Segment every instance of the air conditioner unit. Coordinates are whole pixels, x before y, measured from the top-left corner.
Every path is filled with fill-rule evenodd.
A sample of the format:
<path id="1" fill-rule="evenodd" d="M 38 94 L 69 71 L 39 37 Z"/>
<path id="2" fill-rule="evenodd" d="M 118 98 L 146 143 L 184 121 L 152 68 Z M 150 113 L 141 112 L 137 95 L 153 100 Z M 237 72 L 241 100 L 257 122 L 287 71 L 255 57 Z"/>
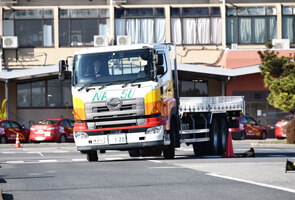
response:
<path id="1" fill-rule="evenodd" d="M 15 36 L 4 36 L 2 40 L 3 49 L 14 49 L 18 48 L 18 38 Z"/>
<path id="2" fill-rule="evenodd" d="M 236 43 L 232 43 L 231 45 L 231 49 L 236 50 L 238 49 L 238 44 Z"/>
<path id="3" fill-rule="evenodd" d="M 288 39 L 272 39 L 273 50 L 274 49 L 289 49 L 290 47 L 290 40 Z"/>
<path id="4" fill-rule="evenodd" d="M 131 36 L 122 35 L 118 35 L 117 38 L 117 45 L 126 45 L 131 44 Z"/>
<path id="5" fill-rule="evenodd" d="M 95 35 L 94 38 L 94 46 L 108 46 L 109 44 L 108 36 L 99 35 Z"/>

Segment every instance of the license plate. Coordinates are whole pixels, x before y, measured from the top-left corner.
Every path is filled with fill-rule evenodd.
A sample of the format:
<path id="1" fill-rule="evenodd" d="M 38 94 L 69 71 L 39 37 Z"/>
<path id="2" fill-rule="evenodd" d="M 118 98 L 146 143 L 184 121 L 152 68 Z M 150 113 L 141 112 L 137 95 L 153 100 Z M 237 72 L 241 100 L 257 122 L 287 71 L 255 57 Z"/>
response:
<path id="1" fill-rule="evenodd" d="M 97 136 L 92 139 L 93 144 L 105 144 L 106 142 L 106 137 L 104 136 Z"/>
<path id="2" fill-rule="evenodd" d="M 38 141 L 43 141 L 44 139 L 44 137 L 36 137 L 35 140 Z"/>
<path id="3" fill-rule="evenodd" d="M 44 136 L 46 137 L 50 137 L 51 136 L 51 132 L 44 132 Z"/>
<path id="4" fill-rule="evenodd" d="M 114 135 L 110 135 L 108 136 L 109 142 L 109 144 L 123 144 L 127 143 L 126 139 L 126 135 L 124 134 L 118 134 Z"/>

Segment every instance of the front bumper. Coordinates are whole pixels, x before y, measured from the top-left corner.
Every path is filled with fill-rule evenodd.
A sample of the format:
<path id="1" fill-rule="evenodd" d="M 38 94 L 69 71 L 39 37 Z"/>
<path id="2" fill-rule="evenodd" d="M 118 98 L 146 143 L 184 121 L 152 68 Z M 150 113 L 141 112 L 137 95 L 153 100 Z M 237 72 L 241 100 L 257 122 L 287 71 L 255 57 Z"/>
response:
<path id="1" fill-rule="evenodd" d="M 152 142 L 149 142 L 133 143 L 117 145 L 100 145 L 82 146 L 77 146 L 77 150 L 80 151 L 84 151 L 101 150 L 123 150 L 132 149 L 148 147 L 155 146 L 160 146 L 164 145 L 164 141 L 156 141 Z"/>
<path id="2" fill-rule="evenodd" d="M 108 133 L 103 132 L 103 135 L 100 131 L 92 132 L 86 132 L 87 136 L 83 138 L 79 137 L 75 137 L 75 141 L 76 145 L 78 151 L 103 150 L 124 150 L 137 148 L 141 148 L 155 146 L 167 145 L 171 143 L 168 138 L 166 142 L 164 139 L 165 133 L 163 125 L 159 127 L 158 131 L 151 133 L 147 131 L 151 128 L 155 128 L 156 127 L 143 128 L 128 130 L 126 133 L 126 130 L 122 131 L 122 130 L 116 132 Z"/>

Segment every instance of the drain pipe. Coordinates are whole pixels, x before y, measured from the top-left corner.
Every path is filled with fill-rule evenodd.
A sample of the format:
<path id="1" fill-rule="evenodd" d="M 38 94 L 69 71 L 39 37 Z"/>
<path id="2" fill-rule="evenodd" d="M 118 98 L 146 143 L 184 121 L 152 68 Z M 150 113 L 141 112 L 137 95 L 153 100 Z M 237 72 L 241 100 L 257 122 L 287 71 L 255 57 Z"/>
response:
<path id="1" fill-rule="evenodd" d="M 9 83 L 9 81 L 8 78 L 5 82 L 5 97 L 7 101 L 6 102 L 6 119 L 10 119 L 9 113 L 10 115 L 9 111 L 10 113 L 9 105 L 10 107 L 9 102 L 9 85 L 8 87 Z"/>

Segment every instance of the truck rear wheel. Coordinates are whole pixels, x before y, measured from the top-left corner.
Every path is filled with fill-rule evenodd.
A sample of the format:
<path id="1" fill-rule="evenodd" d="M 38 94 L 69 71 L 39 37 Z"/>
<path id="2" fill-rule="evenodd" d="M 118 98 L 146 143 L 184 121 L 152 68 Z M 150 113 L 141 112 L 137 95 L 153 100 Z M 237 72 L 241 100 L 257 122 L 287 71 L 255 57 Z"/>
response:
<path id="1" fill-rule="evenodd" d="M 207 154 L 208 152 L 208 150 L 209 142 L 200 142 L 196 143 L 193 143 L 193 147 L 194 153 L 196 156 L 202 156 Z"/>
<path id="2" fill-rule="evenodd" d="M 215 118 L 213 118 L 212 123 L 210 129 L 210 138 L 209 147 L 208 151 L 209 155 L 216 155 L 218 154 L 219 144 L 219 129 L 217 121 Z"/>
<path id="3" fill-rule="evenodd" d="M 210 134 L 209 132 L 210 137 L 210 141 L 208 142 L 204 142 L 194 143 L 193 146 L 194 153 L 196 156 L 209 155 L 217 155 L 219 150 L 219 129 L 217 121 L 215 118 L 213 118 L 212 123 L 210 127 Z"/>
<path id="4" fill-rule="evenodd" d="M 218 120 L 219 130 L 220 132 L 219 137 L 219 149 L 218 154 L 220 155 L 224 155 L 226 151 L 227 141 L 228 133 L 228 129 L 226 121 L 224 117 L 222 117 Z"/>
<path id="5" fill-rule="evenodd" d="M 129 150 L 128 153 L 129 151 L 129 156 L 132 157 L 140 157 L 140 153 L 139 150 Z"/>
<path id="6" fill-rule="evenodd" d="M 91 152 L 87 152 L 87 160 L 90 162 L 94 162 L 98 161 L 98 158 L 97 151 L 89 151 Z"/>

